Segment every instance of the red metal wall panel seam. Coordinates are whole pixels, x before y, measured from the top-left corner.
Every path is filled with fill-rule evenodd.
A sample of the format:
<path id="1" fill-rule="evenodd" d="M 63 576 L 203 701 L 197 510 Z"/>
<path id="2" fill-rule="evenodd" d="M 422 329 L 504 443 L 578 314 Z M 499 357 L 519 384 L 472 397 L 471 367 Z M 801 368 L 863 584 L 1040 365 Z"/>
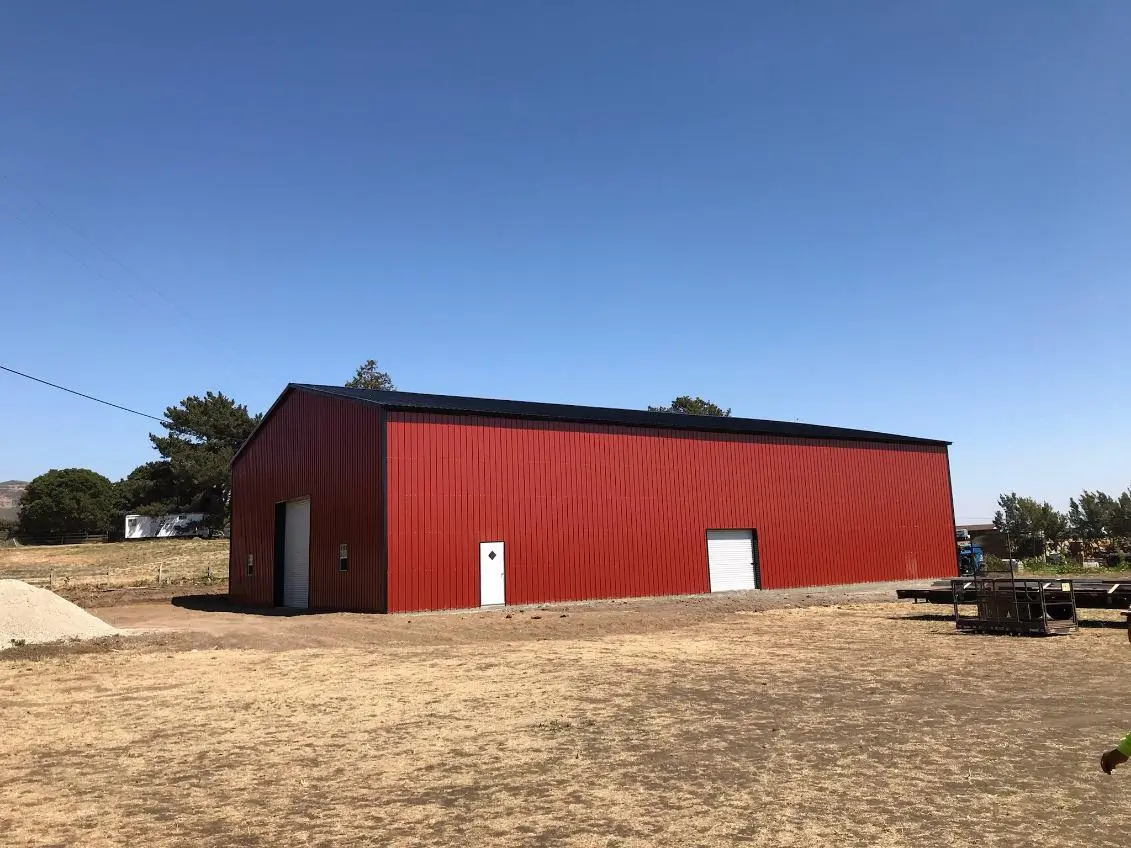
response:
<path id="1" fill-rule="evenodd" d="M 382 593 L 379 567 L 380 535 L 373 508 L 379 504 L 379 456 L 378 410 L 344 400 L 292 390 L 257 436 L 242 453 L 232 468 L 233 520 L 229 569 L 230 591 L 235 598 L 250 604 L 271 605 L 274 598 L 274 504 L 306 496 L 311 497 L 310 560 L 310 604 L 312 608 L 377 611 Z M 339 571 L 338 552 L 341 543 L 348 544 L 349 571 Z M 255 574 L 246 576 L 247 554 L 255 556 Z"/>
<path id="2" fill-rule="evenodd" d="M 415 503 L 411 521 L 389 521 L 389 610 L 458 608 L 478 605 L 478 542 L 506 542 L 508 602 L 518 603 L 632 595 L 706 592 L 705 529 L 758 529 L 764 588 L 940 576 L 954 572 L 946 449 L 697 433 L 658 432 L 603 425 L 571 425 L 437 414 L 389 412 L 389 508 L 399 516 L 398 499 Z"/>
<path id="3" fill-rule="evenodd" d="M 661 432 L 606 425 L 570 425 L 424 413 L 388 413 L 384 470 L 389 499 L 386 521 L 387 581 L 380 574 L 380 458 L 377 408 L 295 390 L 233 467 L 233 514 L 230 578 L 232 596 L 267 605 L 273 600 L 274 504 L 297 496 L 311 495 L 311 603 L 315 607 L 366 610 L 472 607 L 479 603 L 478 542 L 499 540 L 507 543 L 507 600 L 516 603 L 642 594 L 681 594 L 707 591 L 705 529 L 758 529 L 763 588 L 950 575 L 955 571 L 947 449 L 698 433 Z M 337 546 L 350 544 L 350 571 L 337 570 Z M 247 554 L 255 554 L 255 574 L 246 575 Z"/>

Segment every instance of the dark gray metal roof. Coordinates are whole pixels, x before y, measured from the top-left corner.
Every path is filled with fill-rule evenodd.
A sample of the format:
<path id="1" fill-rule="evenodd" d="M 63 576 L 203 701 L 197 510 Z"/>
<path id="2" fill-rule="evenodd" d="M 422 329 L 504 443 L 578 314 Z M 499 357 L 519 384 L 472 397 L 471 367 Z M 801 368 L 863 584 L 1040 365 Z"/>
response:
<path id="1" fill-rule="evenodd" d="M 950 442 L 938 440 L 835 427 L 776 421 L 557 404 L 422 394 L 396 391 L 381 391 L 306 384 L 290 384 L 287 389 L 318 393 L 376 405 L 390 410 L 488 416 L 572 423 L 599 424 L 706 432 L 929 446 L 948 446 Z"/>

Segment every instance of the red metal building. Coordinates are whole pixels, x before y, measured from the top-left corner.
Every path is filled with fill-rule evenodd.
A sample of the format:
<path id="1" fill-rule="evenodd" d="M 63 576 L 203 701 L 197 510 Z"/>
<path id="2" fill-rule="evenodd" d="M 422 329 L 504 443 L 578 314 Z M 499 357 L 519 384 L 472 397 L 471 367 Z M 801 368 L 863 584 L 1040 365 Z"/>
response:
<path id="1" fill-rule="evenodd" d="M 943 577 L 957 574 L 947 442 L 812 425 L 299 385 L 290 385 L 233 460 L 231 595 L 247 603 L 343 610 L 394 612 L 542 602 Z"/>

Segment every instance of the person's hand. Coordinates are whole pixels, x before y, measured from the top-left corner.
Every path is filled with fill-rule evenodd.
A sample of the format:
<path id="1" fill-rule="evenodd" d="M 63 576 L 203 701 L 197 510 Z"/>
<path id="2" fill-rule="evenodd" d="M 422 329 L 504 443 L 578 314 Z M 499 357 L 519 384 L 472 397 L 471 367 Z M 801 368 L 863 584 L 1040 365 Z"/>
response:
<path id="1" fill-rule="evenodd" d="M 1128 761 L 1128 757 L 1115 749 L 1113 749 L 1106 752 L 1102 755 L 1100 765 L 1105 774 L 1110 774 L 1114 768 Z"/>

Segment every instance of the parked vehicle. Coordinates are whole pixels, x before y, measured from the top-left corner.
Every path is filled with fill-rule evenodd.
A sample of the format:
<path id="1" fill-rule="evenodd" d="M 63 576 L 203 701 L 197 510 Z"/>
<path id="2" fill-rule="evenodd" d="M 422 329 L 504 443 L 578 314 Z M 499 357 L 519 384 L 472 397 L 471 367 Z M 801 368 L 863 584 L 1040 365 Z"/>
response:
<path id="1" fill-rule="evenodd" d="M 158 516 L 130 515 L 125 516 L 125 540 L 153 538 L 210 538 L 213 532 L 205 525 L 205 515 L 201 513 L 189 513 Z"/>
<path id="2" fill-rule="evenodd" d="M 956 533 L 956 538 L 959 572 L 959 576 L 972 576 L 984 572 L 985 568 L 984 553 L 982 547 L 971 542 L 969 531 L 960 528 Z"/>

